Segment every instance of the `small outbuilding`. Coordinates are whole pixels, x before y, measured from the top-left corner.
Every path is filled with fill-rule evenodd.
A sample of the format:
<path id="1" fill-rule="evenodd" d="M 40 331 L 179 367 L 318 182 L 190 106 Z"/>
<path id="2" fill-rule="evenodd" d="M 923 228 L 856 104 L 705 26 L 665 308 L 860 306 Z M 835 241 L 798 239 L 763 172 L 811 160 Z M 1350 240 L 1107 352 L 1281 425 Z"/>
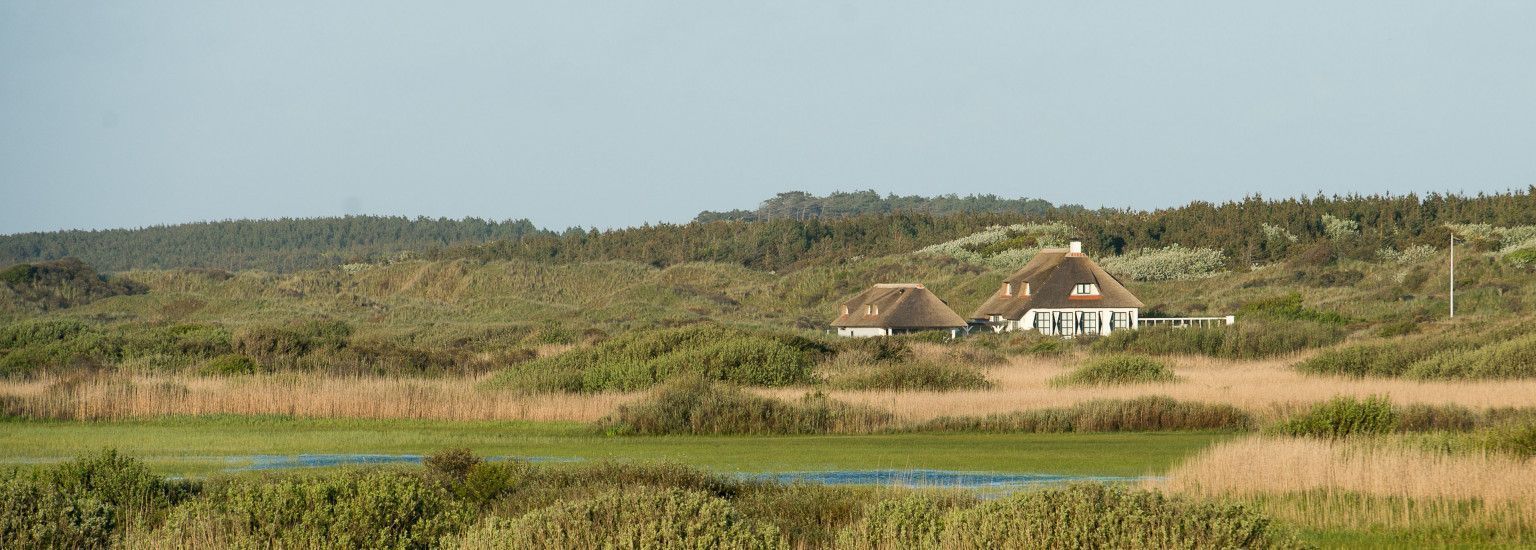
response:
<path id="1" fill-rule="evenodd" d="M 885 336 L 924 331 L 941 330 L 949 331 L 952 337 L 968 326 L 967 322 L 950 308 L 948 304 L 920 284 L 912 283 L 893 284 L 878 284 L 842 303 L 839 317 L 832 323 L 840 336 L 851 337 Z"/>

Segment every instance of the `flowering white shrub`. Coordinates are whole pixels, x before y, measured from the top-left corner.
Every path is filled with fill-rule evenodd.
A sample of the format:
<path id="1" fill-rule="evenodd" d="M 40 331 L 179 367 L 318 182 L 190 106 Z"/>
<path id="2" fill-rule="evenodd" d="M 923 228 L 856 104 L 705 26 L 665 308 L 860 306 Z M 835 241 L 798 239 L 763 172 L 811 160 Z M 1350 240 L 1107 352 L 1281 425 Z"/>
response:
<path id="1" fill-rule="evenodd" d="M 1335 217 L 1328 214 L 1323 214 L 1322 219 L 1325 234 L 1332 240 L 1340 240 L 1354 235 L 1359 232 L 1359 224 L 1355 221 Z"/>
<path id="2" fill-rule="evenodd" d="M 1154 250 L 1143 250 L 1105 259 L 1100 265 L 1107 271 L 1140 281 L 1185 280 L 1206 278 L 1220 274 L 1227 263 L 1224 251 L 1206 248 L 1185 248 L 1176 244 L 1165 248 Z"/>
<path id="3" fill-rule="evenodd" d="M 1478 241 L 1495 243 L 1500 247 L 1494 254 L 1506 262 L 1517 267 L 1536 267 L 1536 226 L 1523 226 L 1501 227 L 1484 224 L 1447 224 L 1446 227 L 1463 240 L 1470 242 Z"/>
<path id="4" fill-rule="evenodd" d="M 1290 243 L 1297 243 L 1298 237 L 1285 228 L 1280 226 L 1263 223 L 1261 229 L 1266 239 L 1270 241 L 1282 241 Z"/>
<path id="5" fill-rule="evenodd" d="M 1409 247 L 1401 251 L 1388 248 L 1384 248 L 1378 251 L 1378 257 L 1384 261 L 1399 264 L 1415 264 L 1433 258 L 1438 254 L 1438 250 L 1432 246 L 1420 244 Z"/>
<path id="6" fill-rule="evenodd" d="M 953 240 L 919 249 L 916 253 L 946 256 L 990 267 L 1003 269 L 1020 267 L 1035 255 L 1042 247 L 1065 246 L 1076 232 L 1072 227 L 1062 223 L 1044 223 L 1040 224 L 1020 224 L 990 227 L 982 231 Z"/>

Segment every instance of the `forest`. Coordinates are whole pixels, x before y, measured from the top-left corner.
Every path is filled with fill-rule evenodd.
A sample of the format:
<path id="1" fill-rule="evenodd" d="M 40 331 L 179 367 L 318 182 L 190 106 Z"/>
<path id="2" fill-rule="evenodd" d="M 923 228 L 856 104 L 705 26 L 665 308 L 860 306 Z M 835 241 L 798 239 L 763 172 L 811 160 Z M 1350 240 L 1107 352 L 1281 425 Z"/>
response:
<path id="1" fill-rule="evenodd" d="M 604 230 L 573 228 L 559 232 L 537 229 L 527 220 L 498 222 L 469 218 L 461 220 L 391 217 L 359 217 L 231 221 L 100 231 L 70 231 L 0 236 L 0 265 L 75 257 L 104 272 L 191 267 L 281 272 L 389 259 L 403 253 L 433 259 L 528 260 L 546 262 L 626 260 L 660 267 L 698 261 L 730 263 L 764 271 L 784 271 L 831 263 L 850 257 L 876 256 L 919 249 L 999 225 L 1059 222 L 1070 227 L 1092 255 L 1113 255 L 1174 245 L 1221 250 L 1229 268 L 1238 269 L 1279 259 L 1344 230 L 1358 235 L 1341 255 L 1367 259 L 1383 248 L 1398 249 L 1447 241 L 1446 224 L 1536 225 L 1536 197 L 1531 189 L 1488 195 L 1429 194 L 1324 196 L 1272 199 L 1256 196 L 1225 203 L 1194 202 L 1180 207 L 1146 211 L 1055 207 L 1036 199 L 880 197 L 872 192 L 831 194 L 821 198 L 803 193 L 780 193 L 749 215 L 702 213 L 695 222 L 654 224 Z"/>

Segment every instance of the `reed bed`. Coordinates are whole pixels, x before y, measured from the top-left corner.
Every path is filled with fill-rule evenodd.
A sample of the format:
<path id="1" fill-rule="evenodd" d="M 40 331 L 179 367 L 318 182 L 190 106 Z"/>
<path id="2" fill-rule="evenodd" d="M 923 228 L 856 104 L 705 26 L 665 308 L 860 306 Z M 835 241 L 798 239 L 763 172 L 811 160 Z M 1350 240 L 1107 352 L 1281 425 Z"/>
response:
<path id="1" fill-rule="evenodd" d="M 231 377 L 103 375 L 0 382 L 0 413 L 31 418 L 78 420 L 119 420 L 175 415 L 283 415 L 312 418 L 571 421 L 592 422 L 639 397 L 634 393 L 568 394 L 535 394 L 480 388 L 483 378 L 416 378 L 346 377 L 317 374 L 286 374 Z"/>
<path id="2" fill-rule="evenodd" d="M 1170 493 L 1231 499 L 1254 503 L 1278 518 L 1317 528 L 1380 529 L 1449 533 L 1474 532 L 1505 539 L 1536 540 L 1536 460 L 1491 453 L 1442 453 L 1416 449 L 1389 439 L 1348 439 L 1282 438 L 1254 437 L 1215 445 L 1175 468 L 1164 481 L 1153 483 Z"/>
<path id="3" fill-rule="evenodd" d="M 1341 395 L 1363 397 L 1382 394 L 1397 404 L 1459 405 L 1477 410 L 1501 407 L 1536 407 L 1536 380 L 1500 381 L 1419 381 L 1396 379 L 1362 379 L 1303 375 L 1289 368 L 1299 357 L 1258 360 L 1226 360 L 1201 357 L 1167 357 L 1179 381 L 1126 386 L 1066 387 L 1052 385 L 1052 379 L 1068 372 L 1077 359 L 1020 356 L 1003 365 L 984 369 L 993 389 L 946 391 L 827 391 L 829 398 L 893 410 L 903 421 L 924 421 L 947 416 L 976 416 L 1068 406 L 1099 399 L 1132 399 L 1144 396 L 1167 396 L 1179 401 L 1230 404 L 1250 413 L 1263 422 L 1275 421 Z M 759 389 L 760 394 L 788 398 L 804 394 L 805 388 Z"/>

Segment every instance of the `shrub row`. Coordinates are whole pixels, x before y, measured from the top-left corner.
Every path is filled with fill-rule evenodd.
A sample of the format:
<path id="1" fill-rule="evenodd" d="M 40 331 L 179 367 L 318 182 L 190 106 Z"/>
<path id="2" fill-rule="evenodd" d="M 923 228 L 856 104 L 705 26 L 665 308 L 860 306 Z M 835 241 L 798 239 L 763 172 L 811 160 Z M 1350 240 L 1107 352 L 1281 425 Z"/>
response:
<path id="1" fill-rule="evenodd" d="M 489 382 L 489 386 L 539 391 L 587 392 L 636 390 L 647 388 L 679 375 L 695 375 L 710 379 L 757 386 L 780 386 L 812 383 L 814 366 L 835 351 L 830 344 L 793 334 L 750 330 L 707 323 L 653 331 L 632 332 L 591 347 L 572 350 L 559 355 L 536 360 L 505 370 Z"/>
<path id="2" fill-rule="evenodd" d="M 1181 402 L 1165 396 L 1146 396 L 1125 400 L 1093 400 L 1067 407 L 989 415 L 984 417 L 943 417 L 909 427 L 909 431 L 938 431 L 1012 433 L 1042 433 L 1219 430 L 1245 431 L 1253 429 L 1256 420 L 1249 413 L 1230 405 L 1193 402 Z"/>
<path id="3" fill-rule="evenodd" d="M 890 425 L 895 417 L 889 412 L 869 407 L 852 405 L 829 399 L 820 393 L 808 394 L 798 401 L 790 402 L 751 394 L 739 389 L 697 378 L 684 378 L 663 387 L 649 398 L 638 403 L 621 407 L 611 416 L 599 423 L 610 433 L 630 435 L 691 434 L 782 434 L 865 433 Z"/>
<path id="4" fill-rule="evenodd" d="M 1407 337 L 1389 341 L 1351 345 L 1324 351 L 1295 365 L 1298 371 L 1310 374 L 1339 375 L 1358 377 L 1400 377 L 1416 379 L 1508 379 L 1536 377 L 1536 334 L 1527 334 L 1519 327 L 1494 329 L 1475 327 L 1464 332 Z"/>

